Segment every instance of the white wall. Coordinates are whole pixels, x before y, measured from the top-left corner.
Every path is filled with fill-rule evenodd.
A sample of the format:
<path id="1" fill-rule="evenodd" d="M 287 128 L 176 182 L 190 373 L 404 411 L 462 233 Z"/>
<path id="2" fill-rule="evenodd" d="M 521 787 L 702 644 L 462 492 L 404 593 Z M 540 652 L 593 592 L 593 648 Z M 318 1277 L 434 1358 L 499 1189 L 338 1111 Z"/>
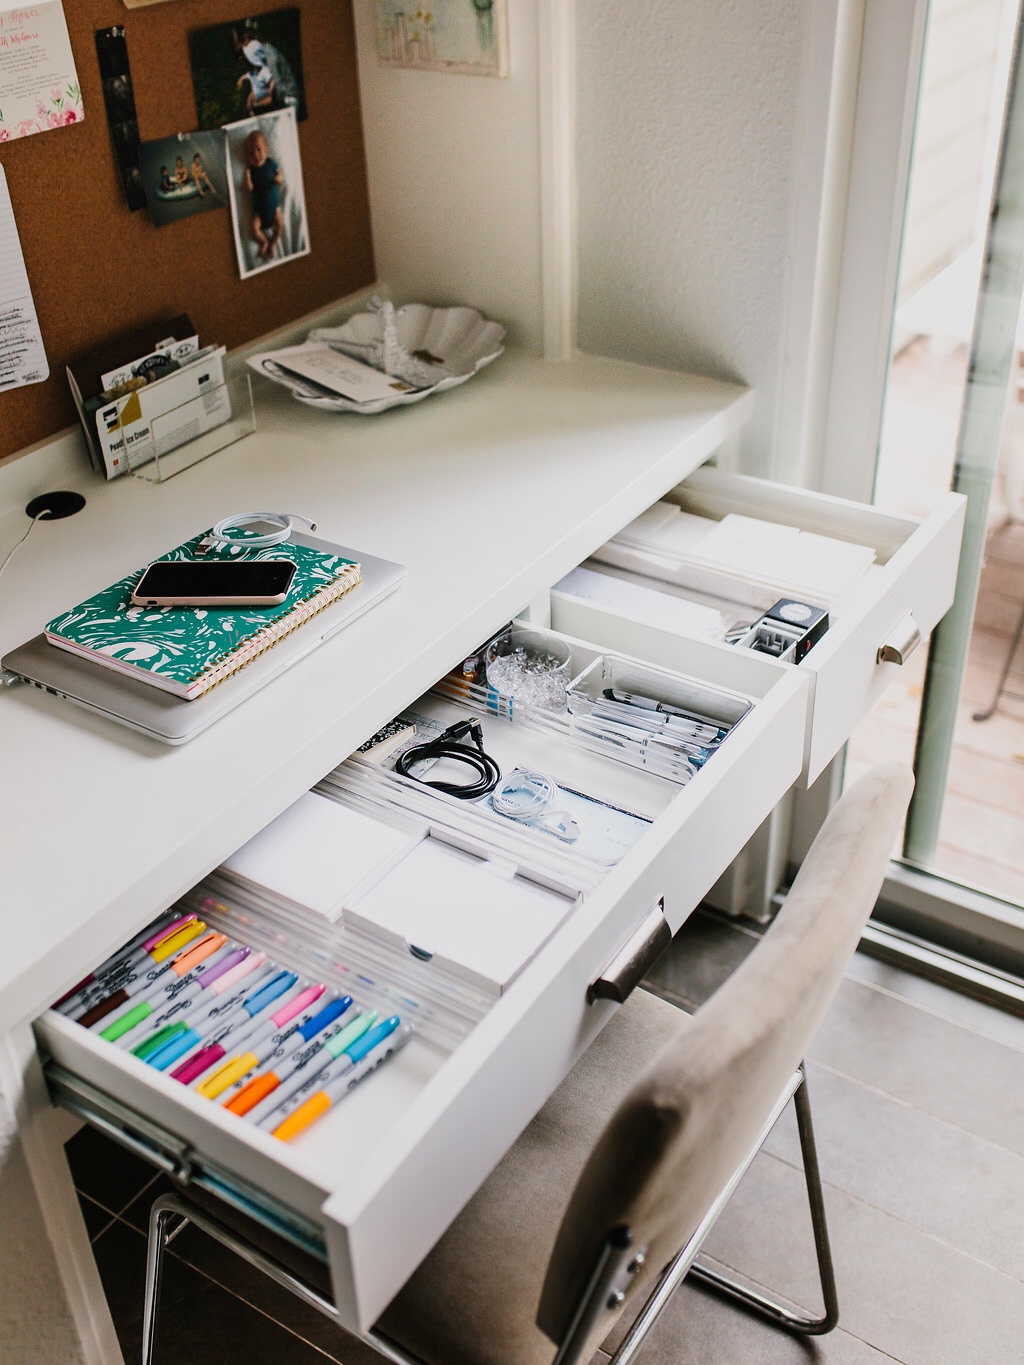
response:
<path id="1" fill-rule="evenodd" d="M 542 345 L 539 92 L 538 85 L 537 0 L 514 0 L 510 7 L 510 76 L 503 79 L 379 67 L 376 56 L 374 6 L 371 0 L 357 0 L 354 4 L 370 189 L 371 214 L 378 278 L 387 283 L 396 302 L 469 303 L 508 325 L 510 341 L 538 352 Z"/>
<path id="2" fill-rule="evenodd" d="M 830 365 L 835 223 L 845 204 L 843 175 L 829 205 L 824 166 L 844 163 L 833 132 L 837 88 L 856 71 L 860 0 L 633 0 L 510 0 L 511 76 L 505 81 L 379 68 L 375 59 L 373 4 L 355 4 L 377 272 L 397 299 L 464 300 L 509 323 L 512 340 L 540 350 L 544 339 L 544 245 L 559 237 L 543 219 L 540 43 L 555 12 L 576 13 L 579 345 L 582 350 L 744 382 L 758 391 L 755 420 L 743 439 L 742 464 L 751 471 L 814 481 L 801 447 L 814 439 L 806 424 Z"/>
<path id="3" fill-rule="evenodd" d="M 809 0 L 692 0 L 684 5 L 665 0 L 623 6 L 619 0 L 582 0 L 578 7 L 579 339 L 581 349 L 743 381 L 758 391 L 757 414 L 744 443 L 745 464 L 754 472 L 766 471 L 771 461 L 775 412 L 783 358 L 794 199 L 794 170 Z"/>

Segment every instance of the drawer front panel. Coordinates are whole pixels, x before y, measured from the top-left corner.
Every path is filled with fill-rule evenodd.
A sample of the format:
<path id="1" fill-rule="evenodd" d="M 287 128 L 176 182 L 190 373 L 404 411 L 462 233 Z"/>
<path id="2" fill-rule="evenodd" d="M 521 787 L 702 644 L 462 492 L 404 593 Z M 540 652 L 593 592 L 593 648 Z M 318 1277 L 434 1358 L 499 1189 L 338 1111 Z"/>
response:
<path id="1" fill-rule="evenodd" d="M 811 667 L 816 677 L 813 716 L 805 766 L 809 786 L 844 744 L 854 728 L 897 675 L 898 663 L 878 662 L 878 652 L 911 615 L 924 640 L 951 606 L 955 590 L 965 502 L 952 494 L 890 559 L 876 580 L 876 589 L 871 602 L 852 607 L 849 620 L 842 620 L 833 648 L 827 635 L 798 667 Z"/>

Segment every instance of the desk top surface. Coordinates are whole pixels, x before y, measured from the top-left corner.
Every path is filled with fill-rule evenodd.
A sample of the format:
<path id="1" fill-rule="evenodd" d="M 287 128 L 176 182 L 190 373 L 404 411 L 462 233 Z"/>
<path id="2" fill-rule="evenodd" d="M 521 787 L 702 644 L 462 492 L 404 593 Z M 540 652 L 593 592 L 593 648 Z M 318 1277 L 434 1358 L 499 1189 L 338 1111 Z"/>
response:
<path id="1" fill-rule="evenodd" d="M 302 513 L 316 520 L 320 536 L 407 565 L 401 588 L 188 744 L 172 749 L 26 686 L 0 693 L 0 944 L 0 1031 L 34 1015 L 306 790 L 492 632 L 696 467 L 747 420 L 751 395 L 737 386 L 590 357 L 557 364 L 510 352 L 466 385 L 418 404 L 370 417 L 317 412 L 268 387 L 258 395 L 258 432 L 160 485 L 126 477 L 107 484 L 85 468 L 74 483 L 88 498 L 85 510 L 63 521 L 37 524 L 0 579 L 0 654 L 35 634 L 50 617 L 228 514 L 259 508 Z M 24 531 L 24 516 L 4 498 L 4 471 L 0 471 L 0 558 Z"/>

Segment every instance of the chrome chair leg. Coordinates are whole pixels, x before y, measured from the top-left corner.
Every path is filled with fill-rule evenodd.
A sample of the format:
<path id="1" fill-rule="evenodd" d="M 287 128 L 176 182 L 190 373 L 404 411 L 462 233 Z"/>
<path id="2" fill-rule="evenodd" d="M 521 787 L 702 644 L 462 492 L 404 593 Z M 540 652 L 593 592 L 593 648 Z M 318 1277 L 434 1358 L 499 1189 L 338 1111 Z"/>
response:
<path id="1" fill-rule="evenodd" d="M 268 1253 L 179 1194 L 165 1194 L 155 1200 L 150 1213 L 144 1305 L 142 1365 L 152 1365 L 166 1248 L 176 1235 L 190 1223 L 231 1250 L 241 1258 L 336 1324 L 339 1317 L 335 1305 L 316 1288 Z M 394 1365 L 423 1365 L 383 1335 L 372 1332 L 361 1338 Z M 168 1226 L 173 1220 L 178 1220 L 173 1228 Z"/>
<path id="2" fill-rule="evenodd" d="M 142 1354 L 142 1365 L 152 1365 L 154 1353 L 164 1259 L 167 1246 L 171 1239 L 188 1221 L 184 1214 L 171 1204 L 158 1199 L 153 1205 L 150 1213 L 144 1297 Z M 179 1220 L 174 1233 L 168 1233 L 168 1224 L 175 1219 Z"/>
<path id="3" fill-rule="evenodd" d="M 695 1262 L 690 1271 L 691 1276 L 728 1296 L 733 1300 L 791 1331 L 807 1335 L 820 1335 L 831 1331 L 837 1325 L 839 1314 L 825 1206 L 805 1075 L 794 1096 L 801 1150 L 824 1307 L 824 1313 L 817 1317 L 795 1312 L 781 1303 L 743 1284 L 724 1272 L 700 1262 Z"/>

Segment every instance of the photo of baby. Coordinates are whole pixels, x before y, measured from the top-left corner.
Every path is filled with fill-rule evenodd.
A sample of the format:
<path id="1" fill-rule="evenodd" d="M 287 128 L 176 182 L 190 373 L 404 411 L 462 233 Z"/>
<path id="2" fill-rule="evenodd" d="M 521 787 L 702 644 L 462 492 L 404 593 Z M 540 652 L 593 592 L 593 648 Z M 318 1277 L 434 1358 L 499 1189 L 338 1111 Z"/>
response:
<path id="1" fill-rule="evenodd" d="M 284 177 L 278 164 L 270 155 L 268 143 L 262 131 L 255 129 L 247 135 L 245 147 L 247 164 L 243 179 L 244 186 L 252 196 L 252 236 L 259 245 L 259 256 L 266 258 L 272 256 L 281 234 L 283 223 L 283 216 L 280 202 Z"/>
<path id="2" fill-rule="evenodd" d="M 215 208 L 226 208 L 228 204 L 228 180 L 224 155 L 224 141 L 221 133 L 201 131 L 142 143 L 139 148 L 141 173 L 151 216 L 155 226 L 161 227 Z"/>
<path id="3" fill-rule="evenodd" d="M 240 273 L 243 278 L 310 252 L 295 110 L 288 108 L 226 126 L 224 132 L 234 235 Z"/>

